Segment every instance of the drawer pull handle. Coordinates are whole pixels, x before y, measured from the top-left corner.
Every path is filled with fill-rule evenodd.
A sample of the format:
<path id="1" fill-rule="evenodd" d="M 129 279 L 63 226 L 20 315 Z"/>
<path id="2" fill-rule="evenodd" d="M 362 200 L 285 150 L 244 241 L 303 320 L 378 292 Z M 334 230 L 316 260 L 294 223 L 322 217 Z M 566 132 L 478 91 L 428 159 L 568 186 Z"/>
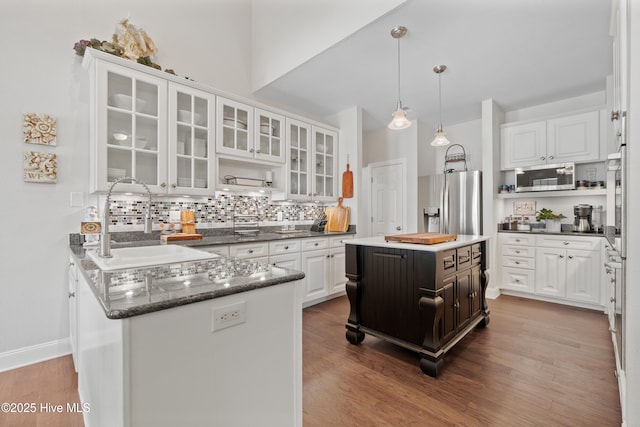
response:
<path id="1" fill-rule="evenodd" d="M 515 264 L 519 265 L 520 263 L 520 261 L 515 261 Z"/>
<path id="2" fill-rule="evenodd" d="M 317 241 L 314 245 L 314 246 L 318 246 L 319 244 Z"/>
<path id="3" fill-rule="evenodd" d="M 566 241 L 562 243 L 565 245 L 569 245 L 569 242 Z"/>
<path id="4" fill-rule="evenodd" d="M 574 257 L 571 255 L 568 256 L 569 259 L 573 259 Z"/>
<path id="5" fill-rule="evenodd" d="M 515 277 L 514 282 L 519 283 L 521 282 L 521 280 L 517 278 L 516 279 Z"/>
<path id="6" fill-rule="evenodd" d="M 469 256 L 467 255 L 460 255 L 459 257 L 459 261 L 460 263 L 464 263 L 469 261 Z"/>
<path id="7" fill-rule="evenodd" d="M 562 258 L 560 259 L 564 258 L 564 255 L 559 255 L 559 258 Z"/>
<path id="8" fill-rule="evenodd" d="M 516 242 L 520 242 L 522 240 L 518 239 L 515 239 Z"/>
<path id="9" fill-rule="evenodd" d="M 289 246 L 285 246 L 284 249 L 287 250 L 289 249 Z"/>
<path id="10" fill-rule="evenodd" d="M 613 303 L 615 302 L 615 298 L 614 297 L 610 297 L 610 302 Z"/>
<path id="11" fill-rule="evenodd" d="M 73 262 L 69 262 L 69 267 L 71 267 L 75 266 L 75 263 Z"/>
<path id="12" fill-rule="evenodd" d="M 250 254 L 252 254 L 254 251 L 251 249 L 249 249 L 248 252 Z"/>
<path id="13" fill-rule="evenodd" d="M 69 292 L 68 295 L 69 298 L 71 298 L 75 297 L 75 292 Z"/>
<path id="14" fill-rule="evenodd" d="M 520 254 L 522 252 L 518 250 L 515 251 L 516 254 Z"/>
<path id="15" fill-rule="evenodd" d="M 389 258 L 403 259 L 406 256 L 404 255 L 392 254 L 380 253 L 374 252 L 373 255 L 382 257 Z"/>

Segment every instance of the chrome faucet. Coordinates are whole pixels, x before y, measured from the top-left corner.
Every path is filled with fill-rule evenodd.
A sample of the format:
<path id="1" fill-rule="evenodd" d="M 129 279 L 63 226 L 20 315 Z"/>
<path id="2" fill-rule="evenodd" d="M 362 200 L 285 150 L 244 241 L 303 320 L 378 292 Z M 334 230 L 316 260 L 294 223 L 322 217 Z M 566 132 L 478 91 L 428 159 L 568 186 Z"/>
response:
<path id="1" fill-rule="evenodd" d="M 101 235 L 99 256 L 105 258 L 111 257 L 110 236 L 109 230 L 110 208 L 110 200 L 112 191 L 115 186 L 123 181 L 130 181 L 142 185 L 145 189 L 148 195 L 148 199 L 144 219 L 144 233 L 150 234 L 152 230 L 151 212 L 152 194 L 147 185 L 143 182 L 131 177 L 124 177 L 118 179 L 112 183 L 108 190 L 103 211 L 101 230 Z"/>

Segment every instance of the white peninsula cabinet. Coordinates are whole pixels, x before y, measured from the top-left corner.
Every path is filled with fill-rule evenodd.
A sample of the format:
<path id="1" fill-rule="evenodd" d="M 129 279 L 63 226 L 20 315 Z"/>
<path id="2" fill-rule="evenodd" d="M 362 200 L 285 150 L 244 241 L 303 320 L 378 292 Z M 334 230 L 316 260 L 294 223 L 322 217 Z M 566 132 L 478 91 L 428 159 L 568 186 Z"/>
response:
<path id="1" fill-rule="evenodd" d="M 153 193 L 209 195 L 214 187 L 214 165 L 211 155 L 215 132 L 215 96 L 203 91 L 169 81 L 158 76 L 157 70 L 88 48 L 82 64 L 89 70 L 91 78 L 90 121 L 91 140 L 90 157 L 90 192 L 106 191 L 115 180 L 127 176 L 143 181 Z M 123 182 L 121 191 L 140 191 L 140 186 Z"/>
<path id="2" fill-rule="evenodd" d="M 347 281 L 345 273 L 345 241 L 353 238 L 352 234 L 327 238 L 312 238 L 302 240 L 302 249 L 301 258 L 302 270 L 305 274 L 303 281 L 303 306 L 309 306 L 345 292 L 345 285 Z"/>
<path id="3" fill-rule="evenodd" d="M 599 161 L 604 153 L 600 153 L 600 110 L 553 118 L 548 120 L 522 123 L 510 123 L 501 125 L 501 169 L 505 170 L 535 165 L 568 162 L 573 162 L 577 163 Z"/>
<path id="4" fill-rule="evenodd" d="M 551 235 L 538 235 L 511 233 L 499 233 L 499 242 L 501 265 L 501 288 L 504 293 L 525 296 L 531 296 L 566 304 L 600 309 L 604 307 L 603 300 L 607 290 L 602 288 L 604 279 L 602 237 Z"/>

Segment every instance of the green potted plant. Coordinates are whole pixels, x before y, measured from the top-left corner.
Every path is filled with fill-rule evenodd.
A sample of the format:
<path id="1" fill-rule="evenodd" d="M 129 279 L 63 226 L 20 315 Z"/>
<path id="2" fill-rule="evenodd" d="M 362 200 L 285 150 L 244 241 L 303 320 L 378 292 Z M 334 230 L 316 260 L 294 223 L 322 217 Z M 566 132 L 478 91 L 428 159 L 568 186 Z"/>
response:
<path id="1" fill-rule="evenodd" d="M 554 213 L 551 209 L 542 208 L 540 211 L 536 212 L 536 221 L 540 221 L 544 220 L 546 225 L 546 230 L 549 232 L 561 232 L 561 227 L 560 220 L 566 218 L 562 213 L 558 214 Z"/>

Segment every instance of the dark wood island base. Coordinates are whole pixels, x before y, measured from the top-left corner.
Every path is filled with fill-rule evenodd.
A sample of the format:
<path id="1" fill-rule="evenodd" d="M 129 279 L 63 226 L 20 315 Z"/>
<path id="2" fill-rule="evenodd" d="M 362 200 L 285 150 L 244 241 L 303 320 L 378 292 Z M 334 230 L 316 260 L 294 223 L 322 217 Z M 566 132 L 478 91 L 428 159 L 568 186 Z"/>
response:
<path id="1" fill-rule="evenodd" d="M 488 284 L 486 238 L 481 236 L 458 236 L 458 241 L 426 246 L 410 244 L 385 242 L 382 237 L 356 239 L 346 244 L 346 291 L 351 306 L 346 330 L 346 340 L 355 345 L 362 343 L 367 333 L 416 352 L 421 356 L 420 368 L 427 375 L 437 377 L 444 364 L 443 355 L 474 328 L 487 326 L 489 322 L 489 310 L 486 303 L 485 293 Z"/>

